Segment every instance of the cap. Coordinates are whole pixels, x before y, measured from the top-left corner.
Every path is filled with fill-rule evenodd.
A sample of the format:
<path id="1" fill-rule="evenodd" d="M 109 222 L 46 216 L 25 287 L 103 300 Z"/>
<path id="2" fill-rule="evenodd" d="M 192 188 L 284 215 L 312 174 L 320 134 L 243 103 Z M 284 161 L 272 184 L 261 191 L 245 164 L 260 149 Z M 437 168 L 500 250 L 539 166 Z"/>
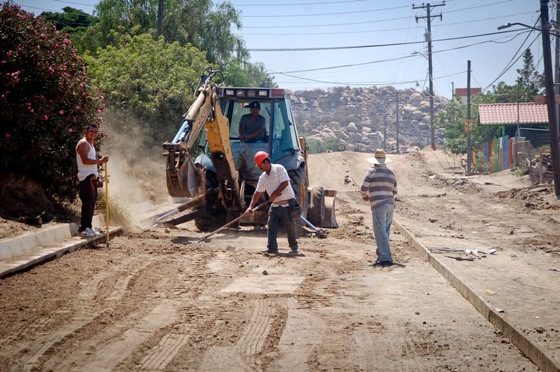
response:
<path id="1" fill-rule="evenodd" d="M 258 108 L 260 110 L 261 107 L 259 102 L 255 101 L 254 101 L 250 103 L 247 107 L 251 109 L 252 108 Z"/>

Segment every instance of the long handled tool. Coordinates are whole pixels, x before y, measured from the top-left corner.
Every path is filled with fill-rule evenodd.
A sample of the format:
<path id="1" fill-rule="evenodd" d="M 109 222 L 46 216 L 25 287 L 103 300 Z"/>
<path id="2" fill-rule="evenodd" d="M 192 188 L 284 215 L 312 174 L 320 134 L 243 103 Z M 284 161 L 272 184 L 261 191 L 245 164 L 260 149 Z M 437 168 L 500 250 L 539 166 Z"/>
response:
<path id="1" fill-rule="evenodd" d="M 245 213 L 235 219 L 229 222 L 223 226 L 219 228 L 213 232 L 197 240 L 197 244 L 205 240 L 209 237 L 215 234 L 232 225 L 237 222 L 243 217 L 244 217 Z M 268 204 L 270 202 L 266 201 L 262 203 L 251 209 L 251 211 L 255 211 L 259 209 L 261 207 Z"/>
<path id="2" fill-rule="evenodd" d="M 109 247 L 109 197 L 108 186 L 109 182 L 108 169 L 108 162 L 106 162 L 105 165 L 105 197 L 106 217 L 106 245 L 108 249 Z"/>
<path id="3" fill-rule="evenodd" d="M 317 238 L 322 239 L 327 238 L 327 234 L 325 230 L 319 229 L 313 225 L 310 221 L 308 221 L 305 217 L 301 216 L 300 219 L 316 233 Z"/>

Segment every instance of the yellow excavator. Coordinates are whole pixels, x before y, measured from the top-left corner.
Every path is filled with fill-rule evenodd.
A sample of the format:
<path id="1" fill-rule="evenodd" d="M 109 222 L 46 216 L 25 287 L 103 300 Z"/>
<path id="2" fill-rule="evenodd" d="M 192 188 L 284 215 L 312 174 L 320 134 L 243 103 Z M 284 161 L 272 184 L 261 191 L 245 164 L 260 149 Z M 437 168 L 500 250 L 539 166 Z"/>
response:
<path id="1" fill-rule="evenodd" d="M 200 231 L 207 231 L 238 219 L 240 224 L 266 225 L 268 208 L 262 208 L 240 218 L 248 205 L 255 190 L 261 171 L 254 163 L 253 159 L 256 152 L 265 151 L 269 154 L 273 163 L 282 164 L 287 170 L 297 199 L 302 208 L 302 220 L 311 227 L 338 227 L 335 216 L 336 191 L 321 187 L 311 188 L 309 184 L 307 156 L 307 149 L 304 138 L 298 135 L 291 108 L 290 91 L 276 88 L 238 87 L 222 87 L 223 77 L 220 71 L 207 67 L 203 72 L 195 89 L 195 101 L 184 115 L 184 120 L 174 139 L 163 144 L 166 166 L 167 189 L 171 197 L 186 199 L 184 203 L 169 213 L 159 217 L 160 221 L 178 212 L 187 212 L 166 222 L 175 225 L 193 220 Z M 264 131 L 258 140 L 248 141 L 240 134 L 240 123 L 243 116 L 249 114 L 251 107 L 260 107 L 259 115 L 264 118 Z"/>

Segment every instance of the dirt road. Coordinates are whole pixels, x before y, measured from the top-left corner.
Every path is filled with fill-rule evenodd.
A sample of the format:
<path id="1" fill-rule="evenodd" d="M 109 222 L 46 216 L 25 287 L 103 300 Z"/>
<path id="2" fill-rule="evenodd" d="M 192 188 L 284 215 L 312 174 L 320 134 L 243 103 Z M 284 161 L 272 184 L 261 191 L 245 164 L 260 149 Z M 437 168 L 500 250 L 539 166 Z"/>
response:
<path id="1" fill-rule="evenodd" d="M 71 371 L 137 370 L 162 371 L 279 371 L 332 370 L 355 371 L 536 371 L 537 367 L 445 280 L 397 230 L 392 233 L 391 244 L 398 266 L 375 268 L 367 266 L 375 257 L 369 206 L 359 199 L 358 186 L 367 168 L 367 154 L 346 152 L 310 156 L 312 184 L 338 189 L 337 210 L 338 229 L 329 230 L 328 239 L 299 236 L 302 257 L 267 257 L 260 254 L 266 244 L 266 230 L 244 227 L 241 231 L 225 230 L 201 244 L 192 244 L 203 235 L 189 222 L 176 231 L 159 228 L 114 237 L 109 248 L 84 249 L 0 282 L 0 371 L 42 370 Z M 543 191 L 528 190 L 523 181 L 505 172 L 495 176 L 462 177 L 453 173 L 452 163 L 439 152 L 424 151 L 418 154 L 393 155 L 393 167 L 400 183 L 396 220 L 428 248 L 497 250 L 496 254 L 477 257 L 458 252 L 437 254 L 437 258 L 509 321 L 521 327 L 523 333 L 553 358 L 560 361 L 560 258 L 558 202 Z M 280 237 L 280 251 L 288 252 L 286 238 Z M 475 259 L 461 261 L 446 256 Z"/>

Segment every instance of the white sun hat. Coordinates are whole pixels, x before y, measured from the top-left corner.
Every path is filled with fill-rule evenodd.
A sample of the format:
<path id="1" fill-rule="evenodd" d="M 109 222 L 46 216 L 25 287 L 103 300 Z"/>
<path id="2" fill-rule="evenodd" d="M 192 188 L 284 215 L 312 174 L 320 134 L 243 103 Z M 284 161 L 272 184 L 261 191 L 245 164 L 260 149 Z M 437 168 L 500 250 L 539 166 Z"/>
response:
<path id="1" fill-rule="evenodd" d="M 384 164 L 392 162 L 391 158 L 387 158 L 385 151 L 382 149 L 377 149 L 374 154 L 374 157 L 371 157 L 367 159 L 368 162 L 374 164 Z"/>

